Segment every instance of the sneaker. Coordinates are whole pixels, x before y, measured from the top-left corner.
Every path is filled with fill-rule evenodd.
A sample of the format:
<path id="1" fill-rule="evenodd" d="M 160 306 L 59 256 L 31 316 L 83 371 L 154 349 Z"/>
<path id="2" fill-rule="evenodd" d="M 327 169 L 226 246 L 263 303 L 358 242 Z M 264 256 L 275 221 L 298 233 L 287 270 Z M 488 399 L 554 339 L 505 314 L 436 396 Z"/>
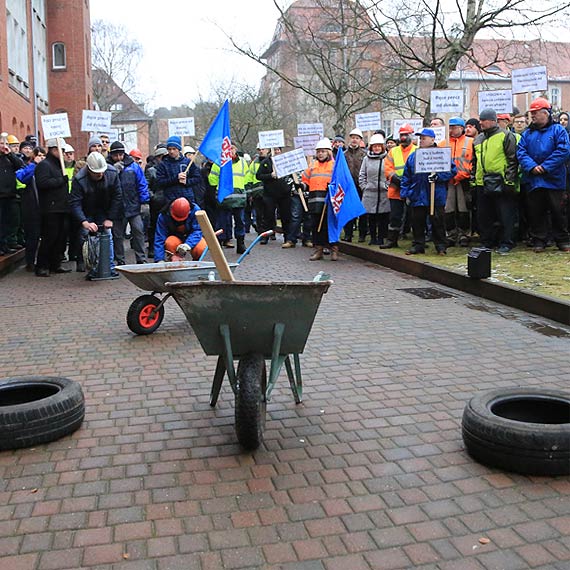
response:
<path id="1" fill-rule="evenodd" d="M 511 250 L 512 249 L 507 246 L 500 246 L 495 252 L 501 255 L 506 255 L 510 253 Z"/>
<path id="2" fill-rule="evenodd" d="M 312 248 L 313 246 L 313 242 L 310 240 L 306 240 L 302 242 L 302 246 L 305 247 Z"/>
<path id="3" fill-rule="evenodd" d="M 281 248 L 285 249 L 290 248 L 295 248 L 296 244 L 290 241 L 286 241 L 286 242 L 282 244 Z"/>

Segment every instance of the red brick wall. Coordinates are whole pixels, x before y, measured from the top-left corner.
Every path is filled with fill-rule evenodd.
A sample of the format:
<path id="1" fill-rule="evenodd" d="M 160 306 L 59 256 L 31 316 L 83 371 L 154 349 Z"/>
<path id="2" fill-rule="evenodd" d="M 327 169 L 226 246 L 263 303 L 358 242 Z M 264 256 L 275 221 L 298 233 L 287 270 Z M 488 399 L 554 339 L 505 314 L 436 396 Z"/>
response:
<path id="1" fill-rule="evenodd" d="M 86 153 L 89 133 L 80 132 L 82 110 L 92 108 L 92 96 L 90 19 L 90 15 L 85 0 L 50 0 L 46 3 L 47 13 L 48 71 L 50 113 L 66 111 L 68 114 L 72 136 L 68 141 L 76 148 L 76 156 L 82 156 Z M 65 70 L 52 70 L 52 46 L 53 42 L 65 42 L 67 57 Z"/>

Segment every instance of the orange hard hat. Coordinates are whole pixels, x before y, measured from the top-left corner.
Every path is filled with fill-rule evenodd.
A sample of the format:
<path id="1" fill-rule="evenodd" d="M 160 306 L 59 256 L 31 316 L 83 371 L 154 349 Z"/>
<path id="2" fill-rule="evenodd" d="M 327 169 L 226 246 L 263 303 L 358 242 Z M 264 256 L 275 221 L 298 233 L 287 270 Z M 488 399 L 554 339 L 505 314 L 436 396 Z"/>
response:
<path id="1" fill-rule="evenodd" d="M 165 241 L 165 251 L 169 252 L 173 255 L 176 251 L 177 247 L 183 243 L 181 239 L 176 236 L 168 236 L 166 240 Z"/>
<path id="2" fill-rule="evenodd" d="M 141 161 L 143 157 L 141 152 L 139 149 L 135 148 L 130 151 L 129 155 L 134 158 L 141 159 Z"/>
<path id="3" fill-rule="evenodd" d="M 530 111 L 546 110 L 550 110 L 551 109 L 551 105 L 549 101 L 542 97 L 540 97 L 531 102 L 530 109 Z"/>
<path id="4" fill-rule="evenodd" d="M 404 124 L 404 125 L 400 127 L 399 133 L 400 135 L 405 134 L 413 134 L 414 132 L 414 128 L 409 124 Z"/>
<path id="5" fill-rule="evenodd" d="M 178 198 L 171 203 L 170 211 L 171 215 L 174 220 L 181 222 L 186 220 L 190 212 L 190 205 L 189 201 L 185 198 Z"/>

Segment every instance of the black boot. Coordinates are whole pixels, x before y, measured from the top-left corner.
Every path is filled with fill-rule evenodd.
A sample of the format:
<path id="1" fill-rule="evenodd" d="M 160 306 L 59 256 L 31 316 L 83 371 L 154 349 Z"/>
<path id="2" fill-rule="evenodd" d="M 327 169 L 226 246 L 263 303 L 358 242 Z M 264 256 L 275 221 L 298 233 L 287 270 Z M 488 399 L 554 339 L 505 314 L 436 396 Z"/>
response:
<path id="1" fill-rule="evenodd" d="M 388 234 L 388 236 L 385 243 L 381 245 L 380 244 L 380 249 L 387 249 L 394 248 L 398 247 L 398 244 L 399 230 L 397 230 L 389 229 Z"/>
<path id="2" fill-rule="evenodd" d="M 236 254 L 241 254 L 245 252 L 246 250 L 245 244 L 243 235 L 242 237 L 237 237 Z"/>

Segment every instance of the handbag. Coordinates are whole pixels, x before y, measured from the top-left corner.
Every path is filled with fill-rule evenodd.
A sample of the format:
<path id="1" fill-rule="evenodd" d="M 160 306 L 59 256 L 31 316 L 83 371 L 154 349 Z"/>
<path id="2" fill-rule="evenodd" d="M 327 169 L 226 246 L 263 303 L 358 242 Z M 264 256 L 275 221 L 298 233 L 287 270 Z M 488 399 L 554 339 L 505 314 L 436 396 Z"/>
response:
<path id="1" fill-rule="evenodd" d="M 504 188 L 504 180 L 502 174 L 498 173 L 484 173 L 483 178 L 483 192 L 486 194 L 494 194 L 503 192 Z"/>

